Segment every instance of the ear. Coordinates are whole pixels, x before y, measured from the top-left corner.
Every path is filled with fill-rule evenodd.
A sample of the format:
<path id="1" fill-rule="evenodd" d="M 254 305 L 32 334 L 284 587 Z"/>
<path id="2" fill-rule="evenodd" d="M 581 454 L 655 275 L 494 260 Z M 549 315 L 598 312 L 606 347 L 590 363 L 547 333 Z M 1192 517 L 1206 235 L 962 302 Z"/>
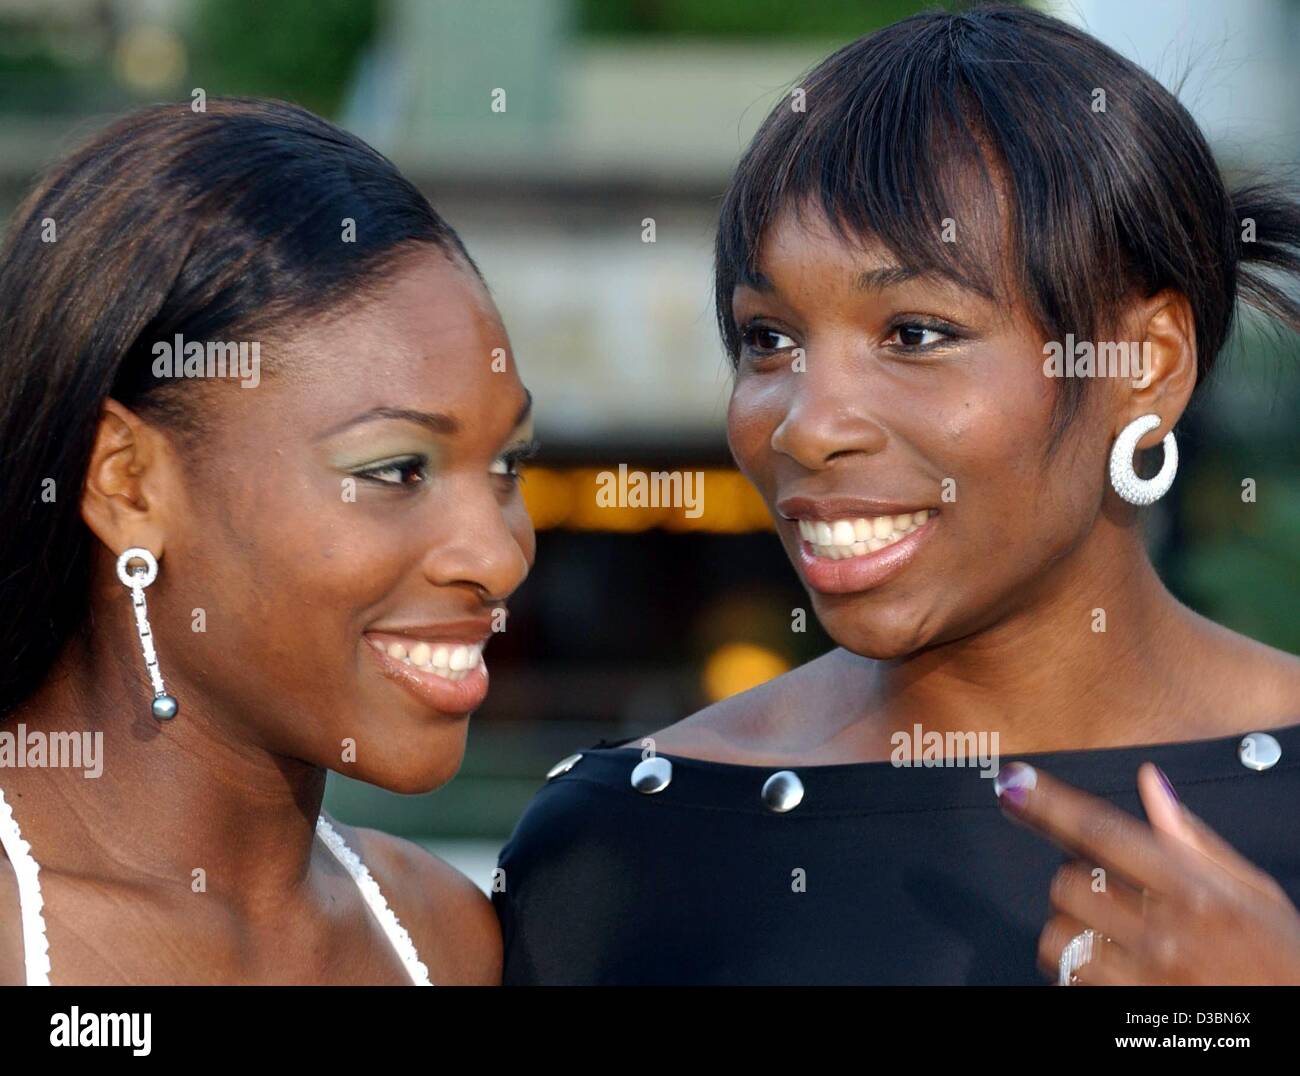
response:
<path id="1" fill-rule="evenodd" d="M 105 402 L 81 496 L 81 514 L 85 523 L 114 556 L 131 547 L 145 547 L 161 559 L 165 542 L 165 525 L 159 508 L 164 501 L 165 475 L 170 449 L 160 432 L 115 400 L 109 399 Z"/>
<path id="2" fill-rule="evenodd" d="M 1197 367 L 1195 320 L 1186 296 L 1167 288 L 1136 304 L 1125 321 L 1132 327 L 1128 338 L 1139 346 L 1137 376 L 1122 382 L 1127 392 L 1121 395 L 1121 404 L 1116 416 L 1115 436 L 1135 418 L 1154 413 L 1161 417 L 1162 423 L 1139 441 L 1138 449 L 1150 448 L 1160 443 L 1182 415 L 1196 385 Z"/>

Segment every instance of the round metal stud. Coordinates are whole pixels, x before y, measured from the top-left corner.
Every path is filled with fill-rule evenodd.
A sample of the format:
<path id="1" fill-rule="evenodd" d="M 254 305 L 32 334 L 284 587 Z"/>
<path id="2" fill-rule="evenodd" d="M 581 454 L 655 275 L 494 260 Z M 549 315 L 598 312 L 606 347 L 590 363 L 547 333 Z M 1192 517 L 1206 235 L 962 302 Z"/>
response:
<path id="1" fill-rule="evenodd" d="M 768 809 L 776 813 L 785 813 L 797 807 L 804 797 L 804 786 L 795 772 L 788 770 L 782 770 L 774 773 L 766 779 L 761 791 L 761 798 Z"/>
<path id="2" fill-rule="evenodd" d="M 672 779 L 672 764 L 668 759 L 658 756 L 642 759 L 632 771 L 630 780 L 633 788 L 644 794 L 658 793 L 668 786 Z"/>
<path id="3" fill-rule="evenodd" d="M 142 547 L 132 547 L 125 550 L 117 559 L 116 568 L 118 578 L 127 587 L 141 586 L 146 588 L 154 582 L 158 574 L 158 563 L 151 551 Z M 128 567 L 131 561 L 140 561 L 143 567 L 128 571 Z"/>
<path id="4" fill-rule="evenodd" d="M 1280 745 L 1276 738 L 1265 732 L 1250 733 L 1243 738 L 1238 747 L 1238 757 L 1243 766 L 1256 771 L 1268 770 L 1279 761 L 1282 753 Z"/>
<path id="5" fill-rule="evenodd" d="M 555 764 L 547 772 L 546 779 L 550 780 L 569 772 L 583 756 L 580 752 L 566 757 Z"/>

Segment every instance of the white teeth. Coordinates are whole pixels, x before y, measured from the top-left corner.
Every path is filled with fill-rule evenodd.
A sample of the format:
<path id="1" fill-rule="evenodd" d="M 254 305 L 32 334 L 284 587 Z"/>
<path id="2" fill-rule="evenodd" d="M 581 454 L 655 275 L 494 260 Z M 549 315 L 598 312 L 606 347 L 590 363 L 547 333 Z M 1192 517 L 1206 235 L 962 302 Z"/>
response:
<path id="1" fill-rule="evenodd" d="M 393 642 L 386 644 L 371 638 L 371 645 L 381 652 L 408 665 L 453 681 L 461 681 L 482 664 L 482 645 L 453 644 L 432 646 L 425 641 L 414 641 L 409 649 L 403 643 Z"/>
<path id="2" fill-rule="evenodd" d="M 936 510 L 926 509 L 913 512 L 887 516 L 829 521 L 797 520 L 800 537 L 810 544 L 814 556 L 837 560 L 866 555 L 879 550 L 900 540 L 923 524 L 934 514 Z"/>

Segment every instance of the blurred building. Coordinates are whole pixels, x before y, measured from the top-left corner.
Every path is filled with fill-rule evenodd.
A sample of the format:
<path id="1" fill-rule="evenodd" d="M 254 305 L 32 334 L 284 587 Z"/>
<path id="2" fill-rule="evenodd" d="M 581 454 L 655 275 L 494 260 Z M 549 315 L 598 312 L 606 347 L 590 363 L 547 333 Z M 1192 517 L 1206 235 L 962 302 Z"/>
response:
<path id="1" fill-rule="evenodd" d="M 393 157 L 460 233 L 493 289 L 536 404 L 543 452 L 524 487 L 540 533 L 537 569 L 513 605 L 509 631 L 492 643 L 493 694 L 476 719 L 463 776 L 432 797 L 397 798 L 344 781 L 331 781 L 331 808 L 395 831 L 486 839 L 470 865 L 481 871 L 551 762 L 598 739 L 648 733 L 827 648 L 817 625 L 792 632 L 792 612 L 808 605 L 752 491 L 731 471 L 724 426 L 730 374 L 714 326 L 711 291 L 712 223 L 730 171 L 765 113 L 819 58 L 862 33 L 929 5 L 903 0 L 702 0 L 697 4 L 584 0 L 0 0 L 0 200 L 6 213 L 34 172 L 94 123 L 138 100 L 249 92 L 289 97 L 329 113 Z M 1180 427 L 1181 479 L 1156 516 L 1158 553 L 1170 583 L 1207 614 L 1273 643 L 1298 649 L 1300 495 L 1295 428 L 1300 372 L 1294 341 L 1273 343 L 1248 326 L 1212 397 Z M 1300 141 L 1300 81 L 1290 51 L 1300 29 L 1300 5 L 1286 0 L 1240 0 L 1237 4 L 1077 0 L 1043 5 L 1136 59 L 1172 86 L 1187 72 L 1182 96 L 1232 166 L 1295 160 Z M 704 513 L 595 508 L 595 474 L 619 467 L 705 472 Z M 1249 518 L 1231 510 L 1241 475 L 1255 476 L 1266 493 Z"/>

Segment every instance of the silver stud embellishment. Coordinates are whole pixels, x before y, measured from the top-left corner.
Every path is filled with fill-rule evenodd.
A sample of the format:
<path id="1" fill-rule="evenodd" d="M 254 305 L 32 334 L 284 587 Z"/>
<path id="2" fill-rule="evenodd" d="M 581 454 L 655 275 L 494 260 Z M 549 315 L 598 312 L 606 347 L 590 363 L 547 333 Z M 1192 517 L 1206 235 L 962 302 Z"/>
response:
<path id="1" fill-rule="evenodd" d="M 797 774 L 789 770 L 783 770 L 774 773 L 766 779 L 761 791 L 761 798 L 768 809 L 776 813 L 785 813 L 797 807 L 803 799 L 804 787 Z"/>
<path id="2" fill-rule="evenodd" d="M 644 794 L 658 793 L 668 786 L 672 779 L 672 764 L 668 759 L 656 756 L 644 759 L 633 769 L 630 780 L 633 788 Z"/>
<path id="3" fill-rule="evenodd" d="M 1238 747 L 1238 757 L 1243 766 L 1256 771 L 1268 770 L 1281 759 L 1281 747 L 1277 739 L 1268 733 L 1257 732 L 1249 734 L 1243 738 Z"/>
<path id="4" fill-rule="evenodd" d="M 566 757 L 555 764 L 547 771 L 546 778 L 548 781 L 569 772 L 583 756 L 580 752 Z"/>

